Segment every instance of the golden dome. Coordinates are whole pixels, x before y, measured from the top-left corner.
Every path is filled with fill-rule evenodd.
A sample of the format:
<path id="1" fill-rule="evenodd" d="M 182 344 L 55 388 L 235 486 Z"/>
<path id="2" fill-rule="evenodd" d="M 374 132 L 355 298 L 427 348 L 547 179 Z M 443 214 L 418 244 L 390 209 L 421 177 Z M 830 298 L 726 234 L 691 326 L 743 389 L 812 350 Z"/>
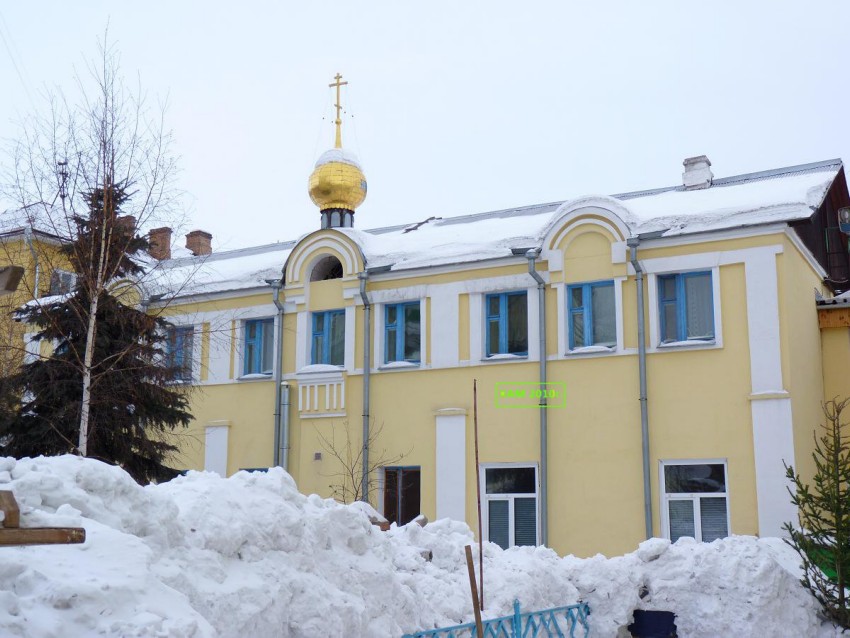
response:
<path id="1" fill-rule="evenodd" d="M 366 178 L 353 154 L 341 148 L 335 148 L 325 152 L 316 163 L 315 168 L 309 179 L 309 194 L 312 200 L 322 211 L 330 209 L 339 209 L 353 211 L 364 201 L 367 189 Z"/>

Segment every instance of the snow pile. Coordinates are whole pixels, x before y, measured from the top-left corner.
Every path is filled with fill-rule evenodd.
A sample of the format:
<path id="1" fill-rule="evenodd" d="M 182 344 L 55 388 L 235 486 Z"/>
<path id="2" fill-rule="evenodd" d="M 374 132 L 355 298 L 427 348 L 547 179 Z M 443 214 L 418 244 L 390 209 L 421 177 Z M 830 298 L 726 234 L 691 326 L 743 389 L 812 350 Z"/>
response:
<path id="1" fill-rule="evenodd" d="M 245 636 L 399 636 L 405 632 L 468 621 L 472 615 L 463 547 L 473 539 L 467 525 L 443 519 L 423 527 L 413 524 L 383 532 L 370 524 L 364 508 L 299 494 L 292 479 L 280 469 L 222 479 L 215 474 L 193 473 L 159 486 L 138 487 L 122 470 L 92 460 L 66 457 L 0 461 L 0 489 L 12 489 L 21 507 L 21 526 L 84 526 L 88 536 L 84 545 L 0 548 L 0 635 L 36 637 L 105 635 L 112 636 L 238 637 Z M 710 544 L 652 539 L 631 554 L 616 558 L 562 558 L 544 548 L 517 548 L 507 551 L 485 544 L 485 617 L 508 614 L 516 597 L 526 611 L 586 601 L 591 605 L 592 636 L 615 637 L 637 608 L 675 611 L 680 636 L 833 636 L 836 631 L 818 620 L 816 603 L 781 564 L 796 565 L 792 552 L 779 543 L 738 536 Z"/>

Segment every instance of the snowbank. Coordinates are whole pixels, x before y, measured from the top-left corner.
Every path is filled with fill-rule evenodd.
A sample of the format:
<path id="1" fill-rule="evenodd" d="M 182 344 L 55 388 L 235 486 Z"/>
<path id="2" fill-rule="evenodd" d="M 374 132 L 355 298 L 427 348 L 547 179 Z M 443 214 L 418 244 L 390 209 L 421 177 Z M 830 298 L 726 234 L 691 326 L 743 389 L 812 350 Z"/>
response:
<path id="1" fill-rule="evenodd" d="M 85 545 L 0 548 L 0 635 L 32 638 L 101 635 L 115 636 L 236 637 L 400 636 L 404 632 L 468 621 L 472 614 L 462 548 L 473 538 L 465 524 L 443 520 L 421 527 L 415 524 L 382 532 L 370 524 L 365 509 L 298 493 L 293 480 L 281 470 L 222 478 L 214 474 L 194 473 L 159 486 L 138 487 L 124 471 L 95 461 L 67 456 L 19 460 L 0 458 L 0 489 L 12 489 L 21 506 L 22 526 L 84 526 L 88 532 Z M 548 548 L 520 548 L 504 551 L 492 544 L 485 545 L 486 617 L 507 614 L 515 597 L 529 610 L 569 604 L 581 599 L 590 603 L 593 637 L 615 637 L 636 608 L 674 610 L 681 637 L 746 636 L 834 636 L 837 631 L 819 621 L 816 603 L 780 563 L 792 566 L 798 561 L 782 543 L 737 536 L 712 544 L 648 540 L 634 553 L 615 558 L 560 558 Z"/>

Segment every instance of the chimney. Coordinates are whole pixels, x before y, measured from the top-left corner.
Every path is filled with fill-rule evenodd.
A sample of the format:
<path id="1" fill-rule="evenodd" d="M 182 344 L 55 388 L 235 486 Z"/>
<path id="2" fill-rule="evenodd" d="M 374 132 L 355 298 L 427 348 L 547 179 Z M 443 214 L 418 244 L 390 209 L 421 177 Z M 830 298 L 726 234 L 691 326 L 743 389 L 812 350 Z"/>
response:
<path id="1" fill-rule="evenodd" d="M 171 243 L 172 229 L 169 227 L 163 227 L 150 230 L 149 235 L 149 252 L 151 256 L 158 260 L 166 260 L 171 258 Z"/>
<path id="2" fill-rule="evenodd" d="M 195 256 L 211 255 L 211 245 L 212 235 L 209 233 L 202 230 L 194 230 L 186 235 L 186 248 Z"/>
<path id="3" fill-rule="evenodd" d="M 131 215 L 123 215 L 118 217 L 117 216 L 116 225 L 121 231 L 125 232 L 132 237 L 135 233 L 136 225 L 137 221 L 135 216 Z"/>
<path id="4" fill-rule="evenodd" d="M 695 190 L 708 188 L 711 186 L 713 175 L 710 169 L 711 163 L 705 155 L 695 157 L 687 158 L 682 162 L 685 169 L 682 175 L 683 183 L 686 190 Z"/>

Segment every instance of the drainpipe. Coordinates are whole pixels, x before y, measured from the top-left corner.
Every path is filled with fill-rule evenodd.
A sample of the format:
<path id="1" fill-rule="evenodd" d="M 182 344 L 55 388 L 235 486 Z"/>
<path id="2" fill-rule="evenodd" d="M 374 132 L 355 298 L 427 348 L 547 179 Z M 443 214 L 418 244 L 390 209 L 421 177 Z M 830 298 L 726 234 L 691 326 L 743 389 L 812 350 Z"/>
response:
<path id="1" fill-rule="evenodd" d="M 540 440 L 540 478 L 541 496 L 540 500 L 541 544 L 548 547 L 548 423 L 547 400 L 544 392 L 539 404 Z M 539 250 L 529 249 L 525 255 L 528 261 L 528 272 L 537 284 L 538 297 L 539 343 L 539 380 L 542 390 L 544 390 L 547 378 L 546 312 L 545 314 L 545 282 L 535 268 L 535 260 L 539 254 Z"/>
<path id="2" fill-rule="evenodd" d="M 363 271 L 358 274 L 360 285 L 359 294 L 364 306 L 364 332 L 363 379 L 362 454 L 361 500 L 368 503 L 369 469 L 369 451 L 370 387 L 371 354 L 370 333 L 371 304 L 366 293 L 367 272 Z"/>
<path id="3" fill-rule="evenodd" d="M 644 307 L 644 271 L 637 257 L 638 237 L 631 237 L 626 240 L 630 251 L 630 261 L 636 274 L 638 346 L 639 378 L 640 382 L 639 399 L 640 403 L 644 494 L 645 533 L 647 539 L 652 538 L 653 534 L 650 470 L 649 436 L 648 421 L 647 398 L 646 349 Z"/>
<path id="4" fill-rule="evenodd" d="M 288 469 L 288 410 L 284 413 L 283 421 L 286 427 L 282 427 L 281 409 L 283 392 L 282 383 L 282 370 L 283 338 L 282 331 L 284 311 L 284 307 L 280 299 L 280 292 L 283 284 L 282 280 L 266 280 L 272 288 L 273 294 L 273 301 L 277 311 L 274 322 L 275 338 L 275 346 L 273 376 L 275 387 L 274 412 L 274 455 L 273 462 L 274 466 L 279 466 L 286 470 Z M 288 394 L 288 385 L 286 389 Z"/>
<path id="5" fill-rule="evenodd" d="M 34 300 L 38 298 L 39 292 L 40 267 L 39 263 L 38 256 L 33 246 L 33 231 L 31 226 L 27 226 L 24 230 L 24 237 L 32 257 L 34 264 L 34 273 L 33 298 Z"/>

